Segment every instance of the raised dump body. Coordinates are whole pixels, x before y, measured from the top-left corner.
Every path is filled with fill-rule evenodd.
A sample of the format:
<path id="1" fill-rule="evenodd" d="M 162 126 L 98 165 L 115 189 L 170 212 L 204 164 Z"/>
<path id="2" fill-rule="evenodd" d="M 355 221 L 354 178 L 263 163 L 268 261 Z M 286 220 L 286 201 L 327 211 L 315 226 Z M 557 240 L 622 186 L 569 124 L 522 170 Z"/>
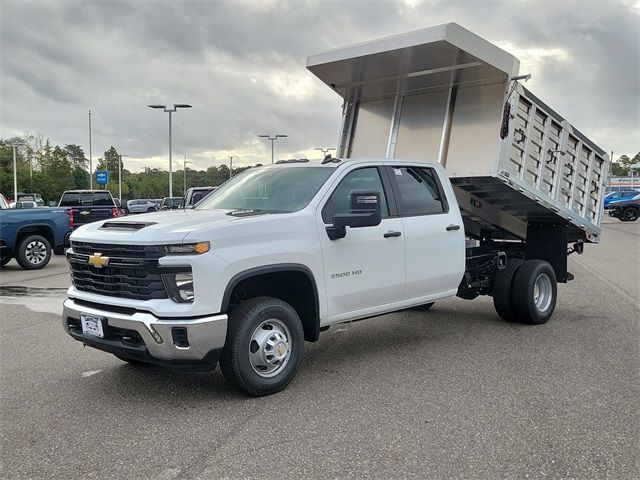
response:
<path id="1" fill-rule="evenodd" d="M 599 241 L 604 187 L 609 169 L 609 158 L 605 152 L 519 83 L 519 62 L 517 58 L 456 24 L 452 23 L 308 56 L 306 67 L 344 99 L 342 124 L 337 155 L 342 158 L 380 157 L 410 159 L 436 160 L 445 166 L 459 200 L 468 236 L 500 240 L 527 240 L 532 225 L 544 225 L 550 228 L 562 227 L 562 242 Z"/>

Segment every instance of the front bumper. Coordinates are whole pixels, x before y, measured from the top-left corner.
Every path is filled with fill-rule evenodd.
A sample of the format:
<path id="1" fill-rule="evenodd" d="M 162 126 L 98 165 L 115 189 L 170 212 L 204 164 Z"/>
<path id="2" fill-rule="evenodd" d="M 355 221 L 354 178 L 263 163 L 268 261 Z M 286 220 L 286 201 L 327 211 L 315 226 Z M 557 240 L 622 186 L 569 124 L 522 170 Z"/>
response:
<path id="1" fill-rule="evenodd" d="M 115 312 L 119 308 L 97 305 L 69 298 L 64 303 L 62 321 L 63 327 L 70 336 L 86 345 L 129 359 L 170 367 L 194 370 L 209 370 L 215 368 L 225 341 L 227 326 L 227 315 L 223 314 L 192 319 L 161 319 L 150 313 L 123 309 L 123 312 Z M 104 339 L 83 333 L 80 320 L 81 313 L 103 318 Z"/>

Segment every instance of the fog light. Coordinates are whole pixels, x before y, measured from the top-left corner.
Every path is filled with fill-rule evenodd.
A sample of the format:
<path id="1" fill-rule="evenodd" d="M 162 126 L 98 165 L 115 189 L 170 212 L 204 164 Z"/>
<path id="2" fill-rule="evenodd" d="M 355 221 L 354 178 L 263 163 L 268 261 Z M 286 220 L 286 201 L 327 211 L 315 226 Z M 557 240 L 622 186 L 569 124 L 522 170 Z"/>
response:
<path id="1" fill-rule="evenodd" d="M 172 300 L 177 303 L 192 303 L 194 300 L 194 296 L 193 277 L 191 272 L 181 272 L 179 273 L 163 274 L 162 277 L 167 293 Z"/>

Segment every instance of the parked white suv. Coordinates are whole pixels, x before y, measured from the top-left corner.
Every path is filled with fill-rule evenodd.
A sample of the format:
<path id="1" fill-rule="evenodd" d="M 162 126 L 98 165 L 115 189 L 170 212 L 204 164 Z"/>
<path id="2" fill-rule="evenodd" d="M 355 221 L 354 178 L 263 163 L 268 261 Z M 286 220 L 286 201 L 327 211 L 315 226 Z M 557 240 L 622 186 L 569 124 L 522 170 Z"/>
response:
<path id="1" fill-rule="evenodd" d="M 126 206 L 128 213 L 148 213 L 157 211 L 159 208 L 158 204 L 154 201 L 147 199 L 139 199 L 135 200 L 127 200 Z"/>

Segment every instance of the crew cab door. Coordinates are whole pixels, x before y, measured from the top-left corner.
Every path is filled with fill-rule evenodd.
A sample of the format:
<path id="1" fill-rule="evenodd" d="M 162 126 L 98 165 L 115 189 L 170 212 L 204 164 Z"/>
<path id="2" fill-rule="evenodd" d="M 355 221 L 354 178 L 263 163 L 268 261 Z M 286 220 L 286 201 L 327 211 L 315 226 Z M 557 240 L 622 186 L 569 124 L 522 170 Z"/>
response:
<path id="1" fill-rule="evenodd" d="M 400 218 L 391 216 L 388 201 L 391 193 L 387 178 L 385 179 L 386 187 L 383 183 L 384 168 L 368 166 L 355 168 L 346 171 L 333 189 L 323 200 L 317 213 L 317 222 L 321 244 L 324 269 L 324 279 L 327 297 L 328 316 L 335 321 L 341 316 L 352 312 L 371 309 L 403 300 L 405 266 L 403 226 Z M 349 213 L 349 195 L 351 191 L 359 189 L 376 190 L 380 192 L 380 202 L 382 209 L 382 219 L 380 225 L 357 228 L 347 227 L 345 238 L 330 240 L 325 228 L 332 224 L 333 215 L 339 213 Z"/>
<path id="2" fill-rule="evenodd" d="M 398 214 L 402 221 L 406 255 L 406 278 L 404 299 L 416 299 L 427 296 L 436 295 L 447 296 L 457 289 L 465 268 L 465 239 L 461 215 L 451 187 L 441 168 L 437 168 L 406 164 L 395 164 L 386 166 L 394 193 Z"/>

